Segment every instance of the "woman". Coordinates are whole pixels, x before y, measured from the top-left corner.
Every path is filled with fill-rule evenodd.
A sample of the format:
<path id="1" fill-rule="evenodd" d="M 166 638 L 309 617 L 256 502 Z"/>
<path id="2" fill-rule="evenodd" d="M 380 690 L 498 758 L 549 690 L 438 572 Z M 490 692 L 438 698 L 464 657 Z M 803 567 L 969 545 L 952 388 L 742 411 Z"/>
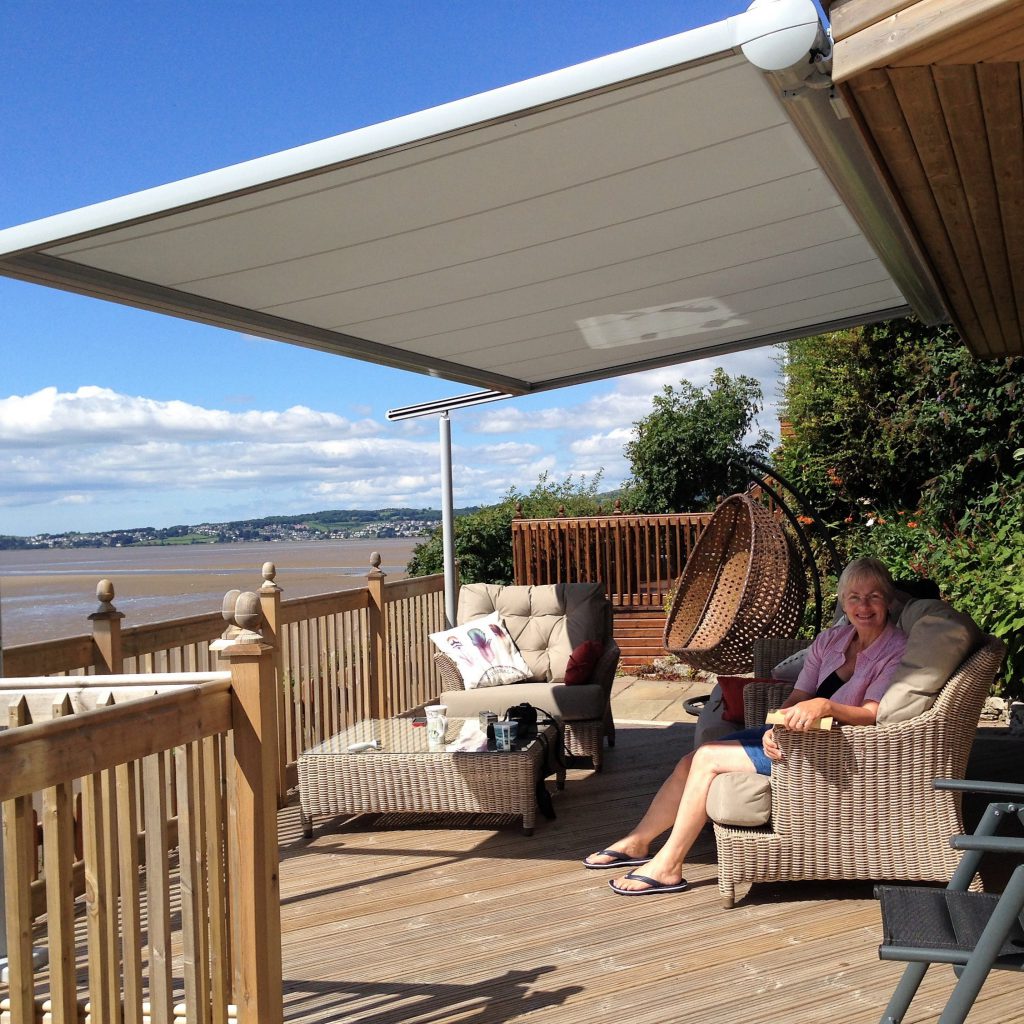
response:
<path id="1" fill-rule="evenodd" d="M 810 731 L 821 717 L 830 716 L 842 725 L 874 725 L 878 705 L 893 676 L 908 640 L 888 619 L 896 591 L 887 568 L 875 558 L 859 558 L 850 563 L 840 575 L 837 598 L 850 623 L 826 629 L 813 641 L 792 693 L 782 706 L 787 730 Z M 645 815 L 630 833 L 611 846 L 587 857 L 583 865 L 595 869 L 643 866 L 643 873 L 634 870 L 609 882 L 613 890 L 623 896 L 682 891 L 689 887 L 682 874 L 685 858 L 707 820 L 706 801 L 711 783 L 718 774 L 733 772 L 771 774 L 771 762 L 783 759 L 770 726 L 742 730 L 718 741 L 705 744 L 682 759 L 656 795 Z M 672 828 L 663 847 L 652 858 L 647 852 L 655 837 Z"/>

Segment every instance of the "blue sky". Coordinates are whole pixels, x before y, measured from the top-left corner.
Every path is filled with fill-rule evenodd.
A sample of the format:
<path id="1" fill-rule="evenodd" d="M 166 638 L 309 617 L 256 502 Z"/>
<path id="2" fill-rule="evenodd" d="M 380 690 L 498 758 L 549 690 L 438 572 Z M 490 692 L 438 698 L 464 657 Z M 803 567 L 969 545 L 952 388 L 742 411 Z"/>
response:
<path id="1" fill-rule="evenodd" d="M 746 9 L 747 0 L 438 2 L 227 2 L 5 0 L 0 9 L 0 227 L 6 227 L 319 139 L 520 80 L 727 17 Z M 0 278 L 0 533 L 22 534 L 172 525 L 344 507 L 439 506 L 436 419 L 389 424 L 386 409 L 464 392 L 464 386 L 242 335 Z M 762 425 L 775 429 L 777 354 L 762 349 L 453 413 L 455 503 L 492 502 L 512 484 L 527 491 L 545 470 L 557 478 L 603 472 L 608 487 L 629 475 L 621 447 L 661 386 L 685 378 L 704 384 L 715 365 L 762 379 L 767 406 Z"/>

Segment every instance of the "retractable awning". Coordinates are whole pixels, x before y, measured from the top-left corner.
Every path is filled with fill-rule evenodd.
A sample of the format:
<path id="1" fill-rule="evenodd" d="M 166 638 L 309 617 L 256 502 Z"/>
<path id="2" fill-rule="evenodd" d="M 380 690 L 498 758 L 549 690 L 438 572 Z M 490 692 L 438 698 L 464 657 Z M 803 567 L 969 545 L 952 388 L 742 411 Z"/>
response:
<path id="1" fill-rule="evenodd" d="M 745 348 L 899 314 L 912 307 L 929 323 L 946 318 L 935 285 L 827 79 L 829 44 L 811 0 L 767 0 L 726 21 L 406 117 L 0 232 L 0 274 L 517 395 Z"/>

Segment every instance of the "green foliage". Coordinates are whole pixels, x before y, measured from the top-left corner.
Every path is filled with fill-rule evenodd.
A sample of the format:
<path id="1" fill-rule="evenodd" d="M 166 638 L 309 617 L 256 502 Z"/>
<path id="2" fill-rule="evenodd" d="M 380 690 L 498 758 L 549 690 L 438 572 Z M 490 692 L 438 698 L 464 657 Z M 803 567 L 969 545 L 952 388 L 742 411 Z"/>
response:
<path id="1" fill-rule="evenodd" d="M 769 450 L 769 435 L 763 430 L 752 444 L 744 446 L 743 441 L 761 407 L 762 395 L 758 381 L 744 375 L 734 378 L 717 368 L 708 387 L 700 388 L 684 380 L 676 387 L 666 385 L 661 394 L 653 396 L 653 412 L 634 424 L 633 437 L 624 448 L 631 465 L 630 506 L 647 513 L 703 511 L 714 507 L 716 497 L 742 489 L 746 484 L 745 459 L 748 453 L 764 458 Z"/>
<path id="2" fill-rule="evenodd" d="M 458 518 L 454 523 L 455 551 L 460 580 L 465 583 L 480 582 L 507 584 L 514 581 L 511 536 L 511 524 L 520 504 L 524 518 L 553 518 L 562 512 L 569 516 L 596 515 L 600 504 L 597 495 L 601 477 L 599 472 L 590 482 L 585 477 L 576 482 L 571 475 L 561 482 L 552 482 L 545 472 L 531 491 L 525 494 L 510 488 L 499 503 Z M 443 572 L 443 542 L 441 529 L 437 527 L 426 541 L 416 546 L 408 566 L 409 575 L 418 576 Z"/>
<path id="3" fill-rule="evenodd" d="M 785 367 L 785 413 L 793 430 L 775 454 L 776 467 L 827 517 L 839 521 L 858 514 L 865 503 L 899 509 L 918 509 L 924 502 L 949 525 L 963 516 L 973 499 L 1012 470 L 1012 452 L 1024 436 L 1024 359 L 983 361 L 973 358 L 952 328 L 927 328 L 913 320 L 902 319 L 788 343 Z"/>

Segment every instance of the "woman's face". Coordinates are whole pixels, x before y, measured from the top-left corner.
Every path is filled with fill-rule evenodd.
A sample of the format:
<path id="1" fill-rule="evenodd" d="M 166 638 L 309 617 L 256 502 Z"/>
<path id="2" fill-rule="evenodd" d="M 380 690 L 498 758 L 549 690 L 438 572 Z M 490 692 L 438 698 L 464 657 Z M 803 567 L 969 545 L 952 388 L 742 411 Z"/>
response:
<path id="1" fill-rule="evenodd" d="M 859 634 L 875 634 L 884 629 L 888 618 L 889 604 L 885 594 L 885 590 L 880 581 L 871 576 L 866 576 L 853 579 L 846 589 L 842 602 L 843 610 Z"/>

